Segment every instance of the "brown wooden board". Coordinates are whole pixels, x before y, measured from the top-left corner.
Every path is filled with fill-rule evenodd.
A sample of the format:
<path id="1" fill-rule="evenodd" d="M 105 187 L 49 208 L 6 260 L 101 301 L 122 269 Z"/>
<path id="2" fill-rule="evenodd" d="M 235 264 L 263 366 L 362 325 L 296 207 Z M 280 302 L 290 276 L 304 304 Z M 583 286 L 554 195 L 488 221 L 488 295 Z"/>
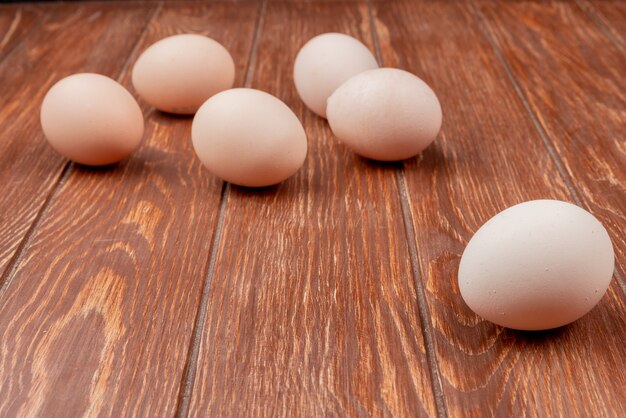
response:
<path id="1" fill-rule="evenodd" d="M 0 15 L 0 417 L 8 416 L 479 416 L 626 416 L 624 255 L 625 163 L 624 132 L 625 4 L 617 0 L 440 2 L 409 0 L 289 0 L 141 1 L 1 4 Z M 179 32 L 205 33 L 223 43 L 232 52 L 237 68 L 236 86 L 247 85 L 274 93 L 296 111 L 309 136 L 309 154 L 302 170 L 279 186 L 256 190 L 225 185 L 201 167 L 189 144 L 191 117 L 168 116 L 139 101 L 146 118 L 146 136 L 138 152 L 115 167 L 94 170 L 70 164 L 47 146 L 39 125 L 39 105 L 49 87 L 63 76 L 82 71 L 98 72 L 119 79 L 130 91 L 130 68 L 140 52 L 156 39 Z M 577 202 L 597 215 L 608 228 L 617 250 L 617 275 L 606 297 L 586 316 L 570 326 L 547 332 L 516 332 L 492 325 L 471 313 L 460 298 L 456 281 L 459 258 L 468 240 L 484 221 L 510 205 L 534 198 L 555 198 Z M 378 164 L 356 157 L 335 140 L 326 122 L 307 110 L 298 98 L 292 80 L 293 61 L 299 48 L 312 36 L 327 31 L 346 32 L 364 41 L 388 65 L 416 72 L 437 91 L 444 110 L 444 125 L 438 140 L 419 157 L 402 163 Z"/>
<path id="2" fill-rule="evenodd" d="M 179 392 L 201 294 L 223 185 L 203 169 L 190 147 L 190 118 L 168 116 L 144 106 L 146 130 L 144 143 L 131 158 L 111 168 L 95 169 L 73 166 L 63 180 L 23 254 L 0 302 L 0 416 L 172 416 L 176 412 Z M 153 5 L 128 6 L 118 3 L 80 6 L 100 11 L 99 18 L 107 27 L 132 45 L 139 40 L 139 31 L 125 33 L 122 27 L 142 26 L 146 19 L 154 18 L 129 62 L 152 42 L 175 32 L 204 32 L 226 45 L 238 64 L 238 84 L 242 80 L 252 39 L 257 11 L 257 2 L 209 4 L 194 2 L 164 6 L 155 17 Z M 116 45 L 102 30 L 95 19 L 92 32 L 81 30 L 84 40 L 100 37 L 96 60 L 92 49 L 78 48 L 75 69 L 108 70 L 122 66 L 130 50 L 114 55 L 104 53 Z M 78 28 L 91 14 L 77 13 L 71 19 Z M 41 140 L 37 123 L 33 120 L 31 130 L 21 130 Z M 39 63 L 35 71 L 50 72 L 51 63 Z M 39 39 L 39 45 L 51 45 L 52 40 Z M 128 67 L 121 79 L 128 85 Z M 44 90 L 40 81 L 32 85 Z M 52 81 L 59 75 L 46 74 Z M 55 159 L 38 156 L 39 161 Z"/>
<path id="3" fill-rule="evenodd" d="M 67 4 L 39 5 L 34 15 L 45 15 L 41 22 L 29 30 L 22 40 L 0 63 L 0 182 L 2 189 L 0 196 L 0 294 L 3 283 L 10 271 L 7 267 L 15 260 L 16 251 L 26 238 L 29 230 L 57 184 L 67 162 L 48 145 L 41 130 L 39 119 L 40 105 L 47 90 L 58 80 L 75 72 L 96 72 L 116 78 L 125 66 L 126 60 L 146 24 L 153 6 L 149 5 L 138 6 L 125 4 L 114 5 L 83 3 L 71 5 Z"/>
<path id="4" fill-rule="evenodd" d="M 222 232 L 212 277 L 190 405 L 191 416 L 398 416 L 435 415 L 435 404 L 416 300 L 416 295 L 395 178 L 396 166 L 371 163 L 353 155 L 335 141 L 325 121 L 306 110 L 295 92 L 292 77 L 293 62 L 300 47 L 313 36 L 328 31 L 348 32 L 372 46 L 366 3 L 356 5 L 341 1 L 330 3 L 305 3 L 269 2 L 264 16 L 251 86 L 274 94 L 291 106 L 306 126 L 310 150 L 304 166 L 295 176 L 275 187 L 255 191 L 232 186 L 228 191 Z"/>
<path id="5" fill-rule="evenodd" d="M 486 220 L 505 208 L 522 201 L 540 198 L 554 198 L 572 201 L 574 197 L 518 95 L 471 5 L 459 2 L 438 2 L 420 3 L 407 0 L 390 3 L 380 0 L 374 2 L 375 21 L 384 65 L 401 67 L 416 73 L 432 86 L 440 98 L 444 112 L 444 125 L 438 140 L 419 157 L 406 163 L 400 183 L 406 182 L 420 269 L 431 319 L 446 408 L 450 416 L 619 416 L 624 414 L 624 374 L 615 372 L 626 367 L 624 352 L 624 296 L 617 282 L 613 282 L 607 295 L 592 312 L 572 325 L 552 331 L 530 333 L 505 330 L 478 318 L 465 305 L 458 292 L 457 271 L 461 254 L 470 237 Z M 501 28 L 533 23 L 519 14 Z M 541 65 L 545 60 L 534 56 L 523 64 L 528 68 Z M 555 66 L 542 76 L 547 83 L 558 78 L 549 74 L 560 74 Z M 568 86 L 561 85 L 553 91 L 568 95 Z M 581 122 L 585 120 L 597 128 L 599 124 L 580 114 Z M 532 3 L 537 13 L 541 11 L 541 3 Z M 512 42 L 506 46 L 509 53 L 516 48 Z M 500 10 L 518 7 L 499 4 Z M 515 42 L 524 42 L 520 32 Z M 524 80 L 529 89 L 537 87 Z M 598 159 L 587 162 L 598 165 Z"/>
<path id="6" fill-rule="evenodd" d="M 596 27 L 592 19 L 574 5 L 566 3 L 515 5 L 502 9 L 491 3 L 485 3 L 480 9 L 489 33 L 503 57 L 520 90 L 520 94 L 540 126 L 540 130 L 564 166 L 569 181 L 582 205 L 596 215 L 608 229 L 619 261 L 626 258 L 626 237 L 623 232 L 626 228 L 626 110 L 626 54 Z M 617 263 L 621 285 L 626 289 L 624 265 Z M 559 75 L 546 78 L 545 73 Z M 569 30 L 556 30 L 564 26 Z"/>
<path id="7" fill-rule="evenodd" d="M 623 49 L 626 48 L 626 3 L 620 0 L 579 0 L 581 8 L 593 19 L 595 20 L 600 30 L 605 32 L 609 38 L 610 38 Z"/>
<path id="8" fill-rule="evenodd" d="M 0 61 L 22 42 L 26 36 L 35 25 L 41 24 L 47 14 L 47 10 L 31 5 L 12 4 L 4 5 L 0 4 Z"/>

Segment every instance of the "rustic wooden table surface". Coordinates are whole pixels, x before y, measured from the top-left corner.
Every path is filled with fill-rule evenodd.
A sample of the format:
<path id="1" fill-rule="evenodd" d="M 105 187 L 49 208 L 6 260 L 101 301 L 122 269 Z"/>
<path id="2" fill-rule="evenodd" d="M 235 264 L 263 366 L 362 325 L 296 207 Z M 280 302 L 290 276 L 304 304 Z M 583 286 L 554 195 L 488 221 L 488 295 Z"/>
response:
<path id="1" fill-rule="evenodd" d="M 462 2 L 394 0 L 282 1 L 207 1 L 0 4 L 0 417 L 141 416 L 145 417 L 260 416 L 563 416 L 626 417 L 626 237 L 626 3 L 618 1 L 505 2 L 489 1 Z M 236 85 L 266 90 L 286 102 L 302 120 L 309 138 L 309 154 L 302 170 L 279 186 L 254 191 L 225 184 L 202 167 L 190 146 L 191 118 L 161 114 L 140 101 L 146 118 L 145 142 L 131 158 L 111 168 L 93 169 L 69 163 L 48 146 L 39 127 L 39 109 L 44 94 L 58 79 L 76 72 L 98 72 L 116 79 L 131 90 L 130 69 L 141 51 L 160 38 L 179 32 L 203 32 L 228 47 L 237 63 Z M 510 205 L 536 198 L 553 198 L 574 202 L 596 215 L 606 225 L 616 249 L 616 271 L 608 293 L 593 311 L 572 325 L 546 332 L 515 332 L 487 323 L 470 312 L 459 295 L 456 278 L 460 255 L 471 236 L 484 221 Z M 352 34 L 375 51 L 381 63 L 418 73 L 438 93 L 444 112 L 444 126 L 436 142 L 417 158 L 399 164 L 378 164 L 355 156 L 335 140 L 326 122 L 307 110 L 297 96 L 291 75 L 295 53 L 310 37 L 329 30 Z"/>

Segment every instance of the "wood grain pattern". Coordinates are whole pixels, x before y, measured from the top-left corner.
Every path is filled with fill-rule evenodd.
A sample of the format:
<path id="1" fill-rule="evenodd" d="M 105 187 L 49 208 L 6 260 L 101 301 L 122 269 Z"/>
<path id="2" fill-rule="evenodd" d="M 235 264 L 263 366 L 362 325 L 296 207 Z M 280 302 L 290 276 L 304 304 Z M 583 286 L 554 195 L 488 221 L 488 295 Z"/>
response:
<path id="1" fill-rule="evenodd" d="M 608 32 L 608 36 L 618 44 L 622 49 L 626 49 L 626 5 L 623 1 L 617 0 L 579 0 L 582 9 L 594 19 L 596 20 L 601 30 Z"/>
<path id="2" fill-rule="evenodd" d="M 555 152 L 563 162 L 568 177 L 582 204 L 601 220 L 608 230 L 614 245 L 618 259 L 626 258 L 626 184 L 626 83 L 623 78 L 626 67 L 626 54 L 594 26 L 594 22 L 577 7 L 566 3 L 515 5 L 502 9 L 491 3 L 485 3 L 480 9 L 490 34 L 501 51 L 514 77 L 520 81 L 519 88 Z M 624 266 L 618 262 L 621 284 L 626 289 Z M 545 77 L 546 72 L 559 73 L 559 77 Z M 568 31 L 557 31 L 556 27 L 569 27 Z"/>
<path id="3" fill-rule="evenodd" d="M 18 265 L 0 306 L 0 416 L 172 416 L 176 412 L 179 391 L 204 278 L 222 187 L 221 182 L 207 174 L 195 157 L 189 139 L 191 118 L 165 116 L 143 106 L 147 119 L 145 142 L 130 159 L 110 168 L 92 169 L 75 166 L 61 185 Z M 152 23 L 131 61 L 148 45 L 167 34 L 183 31 L 202 31 L 224 43 L 240 65 L 239 82 L 248 56 L 257 9 L 256 3 L 208 4 L 194 3 L 165 6 Z M 103 15 L 112 8 L 102 4 L 97 6 Z M 77 26 L 86 17 L 82 14 L 75 17 Z M 126 26 L 133 15 L 124 12 Z M 126 73 L 122 78 L 128 85 Z"/>
<path id="4" fill-rule="evenodd" d="M 97 72 L 114 78 L 118 76 L 147 21 L 147 17 L 153 6 L 123 5 L 109 7 L 87 3 L 78 5 L 57 4 L 39 8 L 37 13 L 42 15 L 41 21 L 33 31 L 24 36 L 19 45 L 0 64 L 0 130 L 2 137 L 0 144 L 0 182 L 3 191 L 0 195 L 0 290 L 5 278 L 6 268 L 50 194 L 58 182 L 66 161 L 50 148 L 42 135 L 39 119 L 40 104 L 47 90 L 58 80 L 75 72 Z"/>
<path id="5" fill-rule="evenodd" d="M 32 27 L 42 22 L 46 15 L 46 11 L 32 5 L 0 5 L 0 61 L 14 49 L 23 39 Z"/>
<path id="6" fill-rule="evenodd" d="M 406 68 L 423 77 L 439 95 L 444 111 L 444 127 L 437 142 L 418 158 L 405 164 L 405 173 L 422 275 L 435 335 L 437 359 L 442 376 L 446 407 L 451 416 L 619 416 L 624 414 L 624 376 L 614 374 L 626 366 L 624 351 L 624 295 L 615 280 L 603 301 L 586 318 L 559 330 L 536 333 L 517 332 L 503 329 L 481 320 L 469 311 L 460 297 L 456 280 L 460 256 L 468 240 L 480 225 L 499 211 L 521 201 L 539 198 L 573 199 L 572 195 L 523 106 L 471 8 L 461 3 L 443 2 L 420 4 L 410 1 L 387 2 L 377 1 L 375 5 L 376 26 L 385 65 Z M 518 16 L 520 24 L 530 23 Z M 536 60 L 537 67 L 546 60 Z M 597 159 L 586 164 L 598 164 Z"/>
<path id="7" fill-rule="evenodd" d="M 485 322 L 466 309 L 455 283 L 460 255 L 476 228 L 499 211 L 523 200 L 547 197 L 581 202 L 608 226 L 617 251 L 617 274 L 624 286 L 626 184 L 624 136 L 626 104 L 624 83 L 626 6 L 617 0 L 436 2 L 423 0 L 286 0 L 138 1 L 0 4 L 0 416 L 77 416 L 457 416 L 468 417 L 511 416 L 626 417 L 626 327 L 624 287 L 614 279 L 605 298 L 591 313 L 568 327 L 546 332 L 514 332 Z M 131 90 L 129 68 L 142 50 L 157 39 L 179 32 L 205 33 L 223 43 L 236 59 L 238 87 L 244 84 L 270 92 L 285 101 L 305 124 L 310 152 L 302 170 L 279 186 L 256 190 L 225 185 L 201 167 L 189 144 L 191 118 L 164 115 L 140 101 L 146 120 L 145 142 L 130 159 L 110 168 L 91 169 L 67 163 L 47 146 L 39 127 L 39 107 L 46 90 L 61 77 L 80 71 L 99 72 L 118 79 Z M 327 31 L 346 32 L 364 41 L 386 65 L 412 70 L 435 88 L 444 109 L 444 127 L 437 141 L 418 158 L 395 164 L 378 164 L 356 157 L 335 140 L 326 122 L 305 109 L 293 86 L 292 68 L 297 50 L 312 36 Z"/>
<path id="8" fill-rule="evenodd" d="M 312 36 L 331 30 L 352 34 L 371 45 L 367 8 L 364 2 L 356 6 L 344 2 L 304 4 L 269 2 L 263 22 L 252 86 L 273 93 L 293 108 L 304 123 L 309 136 L 309 154 L 304 167 L 296 175 L 277 187 L 256 191 L 233 187 L 227 197 L 226 213 L 209 299 L 190 411 L 192 416 L 403 416 L 435 415 L 433 394 L 417 310 L 414 287 L 395 179 L 396 166 L 372 164 L 351 154 L 334 140 L 325 121 L 305 110 L 294 89 L 291 74 L 296 51 Z"/>

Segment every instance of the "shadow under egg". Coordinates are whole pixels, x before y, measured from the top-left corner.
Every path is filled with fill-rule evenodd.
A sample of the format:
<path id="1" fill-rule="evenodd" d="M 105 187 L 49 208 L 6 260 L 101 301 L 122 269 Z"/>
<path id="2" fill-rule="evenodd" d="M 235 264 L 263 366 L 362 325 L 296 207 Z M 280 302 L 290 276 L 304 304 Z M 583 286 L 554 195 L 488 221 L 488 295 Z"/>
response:
<path id="1" fill-rule="evenodd" d="M 263 186 L 259 187 L 238 185 L 233 183 L 226 183 L 226 187 L 230 187 L 230 193 L 234 196 L 241 196 L 243 197 L 248 196 L 267 197 L 276 195 L 281 188 L 284 182 L 276 184 L 267 186 Z"/>
<path id="2" fill-rule="evenodd" d="M 528 346 L 542 346 L 549 344 L 561 343 L 570 337 L 571 333 L 574 328 L 574 322 L 557 328 L 542 330 L 517 330 L 508 328 L 504 328 L 500 338 L 509 339 L 514 339 L 517 344 Z"/>

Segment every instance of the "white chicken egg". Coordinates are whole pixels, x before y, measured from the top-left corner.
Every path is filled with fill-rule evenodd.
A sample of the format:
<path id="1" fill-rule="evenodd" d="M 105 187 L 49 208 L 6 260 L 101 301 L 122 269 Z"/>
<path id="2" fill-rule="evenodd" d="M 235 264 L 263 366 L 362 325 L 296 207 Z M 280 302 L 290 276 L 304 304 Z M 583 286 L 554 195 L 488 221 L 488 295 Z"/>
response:
<path id="1" fill-rule="evenodd" d="M 198 157 L 211 172 L 224 180 L 241 186 L 258 187 L 273 185 L 286 179 L 296 172 L 302 165 L 307 153 L 307 143 L 305 131 L 297 117 L 286 104 L 270 94 L 255 89 L 237 88 L 218 93 L 203 104 L 195 115 L 192 125 L 192 142 Z"/>
<path id="2" fill-rule="evenodd" d="M 295 60 L 294 69 L 294 80 L 297 92 L 307 107 L 320 116 L 326 118 L 327 99 L 342 83 L 358 73 L 378 67 L 376 59 L 366 46 L 358 40 L 350 36 L 339 33 L 326 33 L 317 36 L 308 41 L 299 51 Z"/>
<path id="3" fill-rule="evenodd" d="M 461 294 L 466 303 L 475 313 L 492 322 L 505 327 L 523 330 L 543 330 L 562 326 L 577 320 L 593 308 L 604 295 L 610 283 L 614 268 L 614 252 L 608 233 L 601 223 L 590 213 L 573 204 L 554 200 L 536 200 L 522 203 L 509 208 L 496 215 L 483 225 L 470 240 L 462 256 L 458 274 L 458 281 Z"/>
<path id="4" fill-rule="evenodd" d="M 179 34 L 162 39 L 153 44 L 144 51 L 137 60 L 132 70 L 132 83 L 139 96 L 151 105 L 162 111 L 179 114 L 192 114 L 210 97 L 233 86 L 235 75 L 235 65 L 229 52 L 218 42 L 205 36 L 196 34 Z"/>
<path id="5" fill-rule="evenodd" d="M 141 109 L 131 94 L 120 84 L 106 76 L 92 73 L 79 73 L 63 78 L 50 88 L 42 103 L 40 116 L 42 129 L 50 145 L 57 151 L 68 159 L 84 165 L 101 166 L 115 163 L 129 156 L 140 144 L 144 131 L 144 121 Z"/>
<path id="6" fill-rule="evenodd" d="M 383 161 L 394 161 L 406 159 L 415 156 L 433 142 L 438 134 L 442 123 L 442 110 L 436 95 L 428 85 L 415 75 L 399 69 L 382 68 L 366 71 L 354 76 L 340 86 L 328 99 L 327 116 L 331 129 L 337 138 L 356 153 L 367 158 Z"/>

